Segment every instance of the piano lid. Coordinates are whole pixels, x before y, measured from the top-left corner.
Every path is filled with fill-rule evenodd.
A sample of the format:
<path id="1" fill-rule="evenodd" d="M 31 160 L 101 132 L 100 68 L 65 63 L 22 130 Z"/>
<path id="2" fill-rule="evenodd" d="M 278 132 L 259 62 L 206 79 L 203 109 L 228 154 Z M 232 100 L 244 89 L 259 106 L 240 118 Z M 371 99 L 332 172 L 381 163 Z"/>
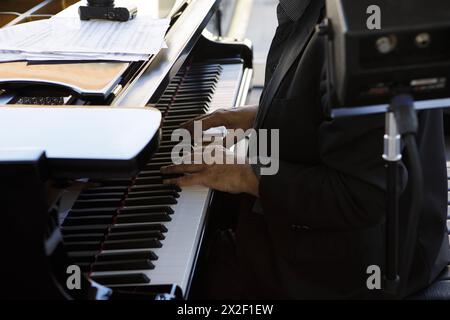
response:
<path id="1" fill-rule="evenodd" d="M 144 107 L 149 101 L 156 102 L 170 81 L 177 73 L 194 47 L 219 4 L 220 0 L 192 0 L 178 2 L 174 7 L 171 14 L 179 10 L 179 12 L 173 16 L 171 26 L 166 35 L 166 41 L 168 48 L 159 52 L 147 61 L 136 77 L 126 85 L 126 86 L 113 101 L 111 105 L 129 107 Z M 176 9 L 179 5 L 180 9 Z"/>
<path id="2" fill-rule="evenodd" d="M 141 108 L 83 107 L 17 107 L 1 106 L 0 111 L 0 162 L 13 162 L 12 152 L 25 154 L 36 150 L 45 152 L 50 164 L 50 176 L 61 178 L 120 177 L 133 175 L 142 168 L 149 159 L 156 148 L 159 141 L 159 130 L 161 119 L 161 113 L 155 108 Z"/>

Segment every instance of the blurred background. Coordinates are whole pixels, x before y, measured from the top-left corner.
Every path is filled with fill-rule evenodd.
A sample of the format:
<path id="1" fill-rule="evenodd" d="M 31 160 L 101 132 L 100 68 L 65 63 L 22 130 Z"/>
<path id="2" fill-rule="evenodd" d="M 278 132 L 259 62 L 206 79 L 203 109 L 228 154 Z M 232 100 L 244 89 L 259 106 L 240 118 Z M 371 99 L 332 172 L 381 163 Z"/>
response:
<path id="1" fill-rule="evenodd" d="M 228 37 L 240 39 L 246 38 L 252 41 L 254 48 L 254 71 L 253 90 L 252 90 L 249 103 L 254 104 L 258 103 L 264 81 L 264 76 L 265 64 L 271 41 L 277 26 L 276 7 L 279 0 L 222 0 L 220 9 L 210 24 L 208 28 L 212 33 Z"/>

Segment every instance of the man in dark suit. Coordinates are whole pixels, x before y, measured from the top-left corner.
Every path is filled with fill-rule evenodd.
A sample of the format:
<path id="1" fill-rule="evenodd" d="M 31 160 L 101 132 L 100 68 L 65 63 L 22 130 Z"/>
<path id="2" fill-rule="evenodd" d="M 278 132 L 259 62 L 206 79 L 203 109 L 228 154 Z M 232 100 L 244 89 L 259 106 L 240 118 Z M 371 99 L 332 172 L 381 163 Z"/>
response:
<path id="1" fill-rule="evenodd" d="M 196 164 L 173 166 L 162 169 L 163 173 L 188 173 L 182 177 L 170 179 L 164 182 L 182 186 L 201 184 L 220 191 L 249 194 L 239 214 L 237 226 L 228 244 L 223 241 L 214 251 L 225 253 L 218 262 L 211 264 L 207 272 L 208 293 L 211 297 L 234 298 L 360 298 L 379 297 L 379 291 L 367 288 L 367 267 L 374 265 L 384 267 L 384 223 L 386 192 L 384 164 L 381 155 L 383 150 L 384 118 L 380 116 L 335 120 L 327 118 L 325 92 L 324 51 L 323 42 L 313 29 L 324 13 L 324 0 L 280 0 L 277 12 L 279 23 L 268 57 L 265 88 L 259 105 L 235 110 L 222 110 L 202 118 L 204 129 L 221 125 L 233 128 L 280 129 L 279 170 L 276 175 L 260 175 L 259 165 L 214 165 Z M 420 113 L 420 131 L 417 138 L 425 177 L 424 200 L 412 272 L 408 284 L 407 295 L 426 287 L 442 270 L 449 260 L 448 240 L 446 231 L 447 187 L 443 135 L 442 112 L 435 110 Z M 407 159 L 402 167 L 401 228 L 400 237 L 404 239 L 410 193 L 407 184 Z M 184 126 L 192 129 L 192 122 Z"/>

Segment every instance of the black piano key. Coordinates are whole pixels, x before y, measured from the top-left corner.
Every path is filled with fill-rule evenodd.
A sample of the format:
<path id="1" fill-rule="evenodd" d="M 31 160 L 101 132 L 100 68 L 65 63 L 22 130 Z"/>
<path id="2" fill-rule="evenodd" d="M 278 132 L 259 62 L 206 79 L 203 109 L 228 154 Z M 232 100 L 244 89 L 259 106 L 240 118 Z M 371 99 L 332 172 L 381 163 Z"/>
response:
<path id="1" fill-rule="evenodd" d="M 190 65 L 188 69 L 186 69 L 190 71 L 193 70 L 214 69 L 213 68 L 215 69 L 222 70 L 222 65 L 218 63 L 215 63 L 211 61 L 207 61 L 209 62 L 196 62 Z"/>
<path id="2" fill-rule="evenodd" d="M 179 118 L 166 117 L 163 121 L 163 129 L 165 129 L 172 126 L 176 126 L 180 127 L 180 125 L 192 119 L 192 118 L 189 117 Z"/>
<path id="3" fill-rule="evenodd" d="M 162 174 L 160 169 L 156 170 L 148 170 L 140 172 L 138 178 L 151 178 L 160 179 L 161 182 L 166 179 L 178 178 L 183 176 L 185 175 L 181 173 L 181 174 L 176 173 L 172 174 L 166 173 L 167 174 Z"/>
<path id="4" fill-rule="evenodd" d="M 67 251 L 71 252 L 78 251 L 96 251 L 100 250 L 102 245 L 102 241 L 82 241 L 78 242 L 71 242 L 65 243 L 64 241 L 64 245 Z"/>
<path id="5" fill-rule="evenodd" d="M 143 223 L 162 222 L 166 222 L 171 221 L 171 217 L 167 214 L 162 212 L 160 213 L 153 213 L 137 214 L 133 214 L 119 215 L 116 219 L 117 223 L 125 224 L 138 223 Z"/>
<path id="6" fill-rule="evenodd" d="M 158 256 L 152 251 L 141 251 L 137 252 L 127 252 L 123 253 L 109 252 L 105 252 L 98 255 L 97 254 L 96 260 L 100 262 L 111 261 L 137 260 L 151 260 L 153 261 L 158 259 Z"/>
<path id="7" fill-rule="evenodd" d="M 178 102 L 185 102 L 183 103 L 189 102 L 198 103 L 205 102 L 209 102 L 213 99 L 210 97 L 185 97 L 181 96 L 175 98 L 175 103 Z"/>
<path id="8" fill-rule="evenodd" d="M 216 75 L 221 73 L 222 69 L 220 66 L 218 67 L 209 67 L 193 68 L 188 71 L 185 75 L 186 78 L 186 76 L 195 75 Z"/>
<path id="9" fill-rule="evenodd" d="M 205 90 L 209 89 L 213 91 L 214 92 L 216 88 L 216 83 L 201 83 L 197 84 L 196 83 L 192 84 L 182 84 L 179 88 L 179 90 Z"/>
<path id="10" fill-rule="evenodd" d="M 130 189 L 130 193 L 137 192 L 153 191 L 158 190 L 165 190 L 172 191 L 181 192 L 181 188 L 177 187 L 179 186 L 175 186 L 160 184 L 156 184 L 152 185 L 136 185 L 131 187 Z"/>
<path id="11" fill-rule="evenodd" d="M 170 215 L 174 213 L 174 211 L 170 206 L 166 205 L 146 205 L 144 206 L 127 206 L 123 207 L 120 211 L 120 215 L 133 214 L 158 213 L 162 212 Z"/>
<path id="12" fill-rule="evenodd" d="M 167 110 L 168 107 L 160 106 L 156 106 L 156 107 L 160 112 L 164 114 Z"/>
<path id="13" fill-rule="evenodd" d="M 152 224 L 145 223 L 141 223 L 143 224 L 125 225 L 115 225 L 111 227 L 111 234 L 124 232 L 145 231 L 158 231 L 162 233 L 166 233 L 168 231 L 167 227 L 162 224 L 158 223 L 150 223 Z"/>
<path id="14" fill-rule="evenodd" d="M 179 92 L 178 91 L 174 98 L 174 101 L 178 101 L 179 98 L 193 100 L 198 99 L 195 101 L 206 101 L 201 99 L 207 98 L 212 99 L 213 95 L 214 94 L 208 93 L 203 93 L 201 89 L 199 90 L 195 90 L 194 88 L 190 90 L 194 92 L 192 93 L 185 93 L 183 94 Z"/>
<path id="15" fill-rule="evenodd" d="M 215 74 L 210 75 L 201 77 L 200 75 L 194 75 L 190 76 L 191 77 L 185 76 L 183 80 L 183 81 L 178 84 L 178 90 L 189 88 L 191 86 L 208 86 L 217 85 L 218 81 L 218 78 L 220 78 L 220 74 L 219 76 Z"/>
<path id="16" fill-rule="evenodd" d="M 82 234 L 97 233 L 101 233 L 105 234 L 108 230 L 108 225 L 92 225 L 88 226 L 69 226 L 71 227 L 66 226 L 62 226 L 60 229 L 63 236 L 68 235 Z"/>
<path id="17" fill-rule="evenodd" d="M 87 233 L 85 234 L 79 234 L 65 235 L 64 238 L 64 242 L 70 242 L 89 241 L 103 241 L 105 238 L 105 234 L 103 233 Z"/>
<path id="18" fill-rule="evenodd" d="M 82 216 L 72 217 L 70 216 L 65 219 L 63 223 L 63 226 L 80 226 L 85 225 L 106 224 L 112 224 L 113 220 L 113 216 L 110 216 L 107 215 L 103 216 Z"/>
<path id="19" fill-rule="evenodd" d="M 219 74 L 220 74 L 221 69 L 207 68 L 205 69 L 191 69 L 189 70 L 183 75 L 181 84 L 185 83 L 186 79 L 190 78 L 206 76 L 204 77 L 215 77 Z M 202 82 L 202 79 L 200 79 L 199 82 Z"/>
<path id="20" fill-rule="evenodd" d="M 196 62 L 189 66 L 189 70 L 190 72 L 198 70 L 217 70 L 221 71 L 223 68 L 221 64 L 217 63 L 207 62 L 208 63 L 202 62 Z"/>
<path id="21" fill-rule="evenodd" d="M 190 89 L 191 88 L 180 89 L 178 90 L 174 88 L 175 89 L 168 90 L 165 92 L 169 95 L 174 95 L 175 93 L 180 94 L 192 94 L 196 93 L 201 94 L 213 94 L 214 92 L 213 88 L 207 87 L 202 87 L 204 88 Z"/>
<path id="22" fill-rule="evenodd" d="M 216 83 L 219 77 L 217 74 L 208 75 L 200 74 L 199 75 L 195 75 L 189 76 L 184 77 L 182 84 L 197 83 L 207 83 L 212 82 Z"/>
<path id="23" fill-rule="evenodd" d="M 146 169 L 144 170 L 139 172 L 139 177 L 142 177 L 161 176 L 161 171 L 159 169 L 147 170 Z"/>
<path id="24" fill-rule="evenodd" d="M 179 81 L 178 83 L 172 82 L 167 86 L 167 90 L 176 90 L 179 86 Z"/>
<path id="25" fill-rule="evenodd" d="M 167 114 L 170 115 L 179 115 L 196 117 L 204 114 L 209 110 L 205 108 L 187 108 L 185 109 L 173 109 L 169 110 Z"/>
<path id="26" fill-rule="evenodd" d="M 157 151 L 159 152 L 156 152 L 154 156 L 155 156 L 156 159 L 166 159 L 166 161 L 171 160 L 172 160 L 172 152 L 163 152 Z"/>
<path id="27" fill-rule="evenodd" d="M 220 74 L 220 69 L 216 68 L 200 68 L 196 69 L 190 69 L 188 73 L 187 72 L 187 76 L 198 75 L 202 76 L 203 75 L 216 75 Z"/>
<path id="28" fill-rule="evenodd" d="M 127 260 L 125 261 L 117 261 L 99 262 L 95 262 L 92 266 L 92 271 L 95 272 L 111 271 L 132 270 L 143 270 L 147 269 L 149 270 L 154 269 L 153 263 L 149 260 Z"/>
<path id="29" fill-rule="evenodd" d="M 68 217 L 74 217 L 95 216 L 112 216 L 116 214 L 118 209 L 118 207 L 113 207 L 115 208 L 98 208 L 88 209 L 90 208 L 84 209 L 73 209 L 69 212 Z"/>
<path id="30" fill-rule="evenodd" d="M 176 198 L 179 198 L 179 193 L 174 190 L 153 190 L 153 191 L 133 192 L 129 193 L 127 197 L 127 199 L 134 198 L 138 198 L 150 196 L 160 196 L 164 195 L 169 196 Z"/>
<path id="31" fill-rule="evenodd" d="M 72 252 L 68 253 L 69 258 L 77 264 L 82 263 L 91 264 L 95 262 L 113 262 L 131 260 L 149 260 L 153 261 L 158 260 L 158 256 L 152 251 L 126 252 L 125 253 L 119 252 L 103 252 L 99 254 L 97 251 L 92 251 L 90 252 Z"/>
<path id="32" fill-rule="evenodd" d="M 178 144 L 179 143 L 181 142 L 175 141 L 161 141 L 160 143 L 160 147 L 163 146 L 167 147 L 168 146 L 174 146 Z"/>
<path id="33" fill-rule="evenodd" d="M 161 177 L 137 177 L 134 182 L 135 185 L 139 185 L 156 184 L 161 184 L 162 182 L 162 181 Z"/>
<path id="34" fill-rule="evenodd" d="M 171 133 L 167 133 L 166 131 L 166 133 L 162 132 L 161 138 L 164 140 L 170 140 L 172 136 L 172 134 Z M 167 161 L 171 161 L 170 159 Z"/>
<path id="35" fill-rule="evenodd" d="M 116 232 L 109 235 L 108 234 L 107 240 L 117 240 L 136 239 L 155 238 L 160 240 L 164 240 L 165 236 L 159 231 L 135 231 L 131 232 Z"/>
<path id="36" fill-rule="evenodd" d="M 204 109 L 209 110 L 210 106 L 208 101 L 175 101 L 170 104 L 168 111 L 179 110 L 183 110 L 195 108 L 198 109 Z"/>
<path id="37" fill-rule="evenodd" d="M 125 194 L 126 193 L 121 193 L 113 192 L 111 193 L 89 193 L 87 194 L 83 193 L 79 195 L 78 200 L 87 200 L 104 199 L 113 200 L 122 199 Z"/>
<path id="38" fill-rule="evenodd" d="M 210 96 L 206 95 L 204 96 L 200 95 L 196 96 L 190 95 L 183 96 L 185 95 L 177 95 L 165 98 L 161 98 L 160 103 L 164 103 L 171 104 L 170 107 L 174 104 L 187 103 L 206 103 L 210 102 L 212 98 Z"/>
<path id="39" fill-rule="evenodd" d="M 124 203 L 125 208 L 126 207 L 135 206 L 158 205 L 173 205 L 177 203 L 177 199 L 175 197 L 171 196 L 150 196 L 146 197 L 141 197 L 127 198 Z"/>
<path id="40" fill-rule="evenodd" d="M 174 103 L 170 106 L 170 110 L 183 110 L 189 108 L 193 108 L 200 107 L 202 106 L 208 110 L 209 110 L 209 107 L 207 103 L 205 102 L 202 103 L 198 101 L 191 101 L 189 102 L 178 102 Z"/>
<path id="41" fill-rule="evenodd" d="M 150 283 L 150 279 L 146 275 L 142 273 L 135 273 L 133 274 L 127 274 L 109 275 L 105 275 L 91 276 L 92 280 L 106 286 L 109 285 L 115 285 L 138 284 L 146 284 Z"/>
<path id="42" fill-rule="evenodd" d="M 82 200 L 77 200 L 72 208 L 77 209 L 82 209 L 101 208 L 108 208 L 121 206 L 120 205 L 122 199 L 120 198 L 106 199 L 100 199 L 96 198 L 98 199 Z"/>
<path id="43" fill-rule="evenodd" d="M 176 81 L 178 82 L 171 84 L 173 85 L 168 86 L 166 90 L 163 95 L 160 99 L 164 97 L 165 96 L 171 96 L 175 95 L 175 94 L 180 88 L 183 84 L 183 81 Z"/>
<path id="44" fill-rule="evenodd" d="M 108 187 L 97 187 L 93 188 L 85 189 L 81 192 L 81 195 L 102 194 L 107 193 L 111 193 L 124 194 L 127 190 L 127 186 L 112 186 Z"/>
<path id="45" fill-rule="evenodd" d="M 155 105 L 157 107 L 155 108 L 162 109 L 168 109 L 171 105 L 171 103 L 169 102 L 162 103 L 160 102 Z"/>
<path id="46" fill-rule="evenodd" d="M 165 123 L 168 121 L 175 120 L 179 120 L 183 122 L 189 121 L 193 119 L 194 118 L 192 115 L 182 114 L 177 114 L 173 115 L 168 115 L 164 117 L 163 123 Z"/>
<path id="47" fill-rule="evenodd" d="M 151 161 L 148 162 L 146 166 L 153 164 L 159 164 L 163 163 L 167 164 L 168 163 L 172 163 L 172 161 L 171 157 L 164 156 L 158 156 L 157 154 L 152 157 Z"/>
<path id="48" fill-rule="evenodd" d="M 198 83 L 201 83 L 205 81 L 209 81 L 213 80 L 217 81 L 220 75 L 220 70 L 216 69 L 198 69 L 200 70 L 195 70 L 191 71 L 186 75 L 185 76 L 183 80 L 183 84 L 188 79 L 194 80 L 198 80 Z"/>
<path id="49" fill-rule="evenodd" d="M 185 77 L 183 80 L 182 84 L 195 83 L 205 83 L 213 81 L 213 82 L 217 83 L 218 80 L 220 76 L 218 72 L 212 71 L 214 72 L 207 72 L 203 73 L 191 74 Z"/>
<path id="50" fill-rule="evenodd" d="M 103 244 L 103 250 L 123 250 L 140 249 L 151 248 L 149 249 L 156 248 L 161 248 L 162 246 L 161 242 L 155 238 L 150 238 L 148 239 L 142 239 L 134 240 L 136 239 L 126 240 L 119 240 L 105 241 Z"/>

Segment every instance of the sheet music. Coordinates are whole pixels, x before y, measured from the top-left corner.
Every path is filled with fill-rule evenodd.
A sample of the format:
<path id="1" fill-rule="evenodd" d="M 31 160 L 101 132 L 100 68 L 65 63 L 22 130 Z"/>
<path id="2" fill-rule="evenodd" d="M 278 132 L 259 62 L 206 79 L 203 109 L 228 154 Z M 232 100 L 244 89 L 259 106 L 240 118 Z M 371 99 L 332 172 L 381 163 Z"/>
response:
<path id="1" fill-rule="evenodd" d="M 47 43 L 50 52 L 64 52 L 68 51 L 72 52 L 109 53 L 148 54 L 156 54 L 164 45 L 164 36 L 170 21 L 167 19 L 149 19 L 145 17 L 139 17 L 125 23 L 119 23 L 112 21 L 95 20 L 87 21 L 82 21 L 77 18 L 63 18 L 55 17 L 51 22 L 51 43 Z"/>
<path id="2" fill-rule="evenodd" d="M 36 46 L 41 40 L 49 35 L 50 31 L 48 27 L 47 21 L 43 20 L 20 24 L 0 29 L 0 47 L 2 51 L 20 51 L 22 46 Z"/>
<path id="3" fill-rule="evenodd" d="M 158 53 L 161 49 L 166 47 L 164 37 L 169 25 L 169 19 L 153 19 L 144 16 L 125 23 L 99 20 L 83 21 L 73 17 L 55 17 L 51 19 L 21 24 L 2 29 L 0 29 L 0 62 L 22 60 L 99 60 L 132 61 L 147 60 L 150 55 Z"/>

